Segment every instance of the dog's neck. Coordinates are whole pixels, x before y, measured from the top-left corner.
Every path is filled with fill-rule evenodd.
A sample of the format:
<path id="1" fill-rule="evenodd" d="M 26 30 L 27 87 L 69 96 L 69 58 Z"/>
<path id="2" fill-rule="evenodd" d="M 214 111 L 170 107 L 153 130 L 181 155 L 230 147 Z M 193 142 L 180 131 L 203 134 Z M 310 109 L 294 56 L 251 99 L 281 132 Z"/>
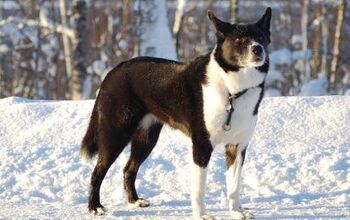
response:
<path id="1" fill-rule="evenodd" d="M 207 66 L 206 71 L 207 82 L 210 86 L 214 86 L 227 91 L 231 94 L 236 94 L 246 89 L 247 89 L 259 86 L 265 79 L 266 73 L 262 72 L 258 69 L 254 67 L 241 67 L 236 71 L 226 71 L 220 66 L 215 57 L 216 46 L 211 53 L 209 62 Z"/>

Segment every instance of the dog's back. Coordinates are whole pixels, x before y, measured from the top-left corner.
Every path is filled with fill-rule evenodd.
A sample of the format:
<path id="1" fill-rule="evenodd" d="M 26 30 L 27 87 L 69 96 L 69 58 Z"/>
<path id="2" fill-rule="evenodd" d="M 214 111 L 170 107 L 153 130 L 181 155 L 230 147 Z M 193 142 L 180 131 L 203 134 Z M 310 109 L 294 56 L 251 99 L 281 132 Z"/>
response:
<path id="1" fill-rule="evenodd" d="M 121 112 L 128 113 L 128 108 L 136 110 L 133 114 L 145 115 L 148 111 L 146 105 L 152 105 L 152 102 L 158 102 L 162 100 L 169 100 L 163 92 L 161 97 L 157 90 L 167 89 L 165 87 L 176 87 L 176 83 L 180 81 L 181 75 L 178 74 L 186 67 L 183 63 L 160 58 L 144 57 L 138 57 L 128 61 L 122 62 L 108 73 L 100 88 L 91 116 L 89 125 L 86 133 L 83 139 L 81 147 L 81 153 L 84 158 L 92 158 L 98 151 L 98 139 L 97 132 L 101 129 L 99 122 L 103 117 L 114 116 L 114 113 Z M 146 103 L 141 100 L 147 100 L 151 103 Z M 115 125 L 118 121 L 110 122 Z"/>
<path id="2" fill-rule="evenodd" d="M 82 141 L 81 153 L 84 158 L 92 158 L 98 151 L 98 146 L 105 147 L 97 144 L 99 138 L 97 134 L 102 128 L 100 123 L 102 119 L 106 118 L 115 119 L 106 121 L 114 127 L 125 122 L 130 119 L 130 124 L 131 130 L 135 129 L 141 122 L 142 118 L 149 113 L 157 116 L 157 118 L 175 128 L 182 130 L 184 133 L 189 134 L 189 125 L 186 125 L 191 113 L 190 105 L 194 105 L 193 98 L 186 94 L 195 94 L 195 91 L 201 83 L 200 77 L 204 80 L 204 66 L 208 63 L 208 58 L 204 56 L 198 58 L 188 65 L 180 62 L 160 58 L 146 57 L 138 57 L 121 63 L 108 73 L 102 84 L 92 112 L 87 132 Z"/>

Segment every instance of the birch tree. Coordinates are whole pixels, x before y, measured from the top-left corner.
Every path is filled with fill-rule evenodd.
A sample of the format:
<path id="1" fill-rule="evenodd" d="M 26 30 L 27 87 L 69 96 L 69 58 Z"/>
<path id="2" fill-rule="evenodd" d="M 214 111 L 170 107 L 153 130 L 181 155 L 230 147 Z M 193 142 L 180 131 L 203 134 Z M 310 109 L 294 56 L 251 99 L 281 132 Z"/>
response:
<path id="1" fill-rule="evenodd" d="M 186 2 L 186 0 L 178 0 L 177 8 L 176 10 L 174 22 L 173 28 L 172 30 L 174 38 L 176 50 L 177 58 L 178 60 L 179 58 L 180 38 L 180 32 L 182 28 L 184 15 L 184 10 Z"/>
<path id="2" fill-rule="evenodd" d="M 231 23 L 238 23 L 237 15 L 238 13 L 238 0 L 230 0 L 230 9 Z"/>
<path id="3" fill-rule="evenodd" d="M 63 47 L 65 63 L 66 74 L 70 77 L 72 76 L 72 56 L 71 45 L 69 39 L 67 35 L 63 34 L 62 37 L 63 43 Z M 60 9 L 61 25 L 64 27 L 68 27 L 67 17 L 66 12 L 66 4 L 65 0 L 60 0 Z"/>
<path id="4" fill-rule="evenodd" d="M 74 12 L 73 14 L 75 22 L 76 42 L 74 42 L 74 66 L 71 79 L 72 81 L 72 99 L 90 98 L 91 90 L 91 82 L 85 82 L 87 60 L 86 62 L 86 52 L 85 48 L 86 42 L 86 4 L 85 0 L 76 0 L 74 3 Z"/>
<path id="5" fill-rule="evenodd" d="M 321 24 L 321 35 L 322 43 L 321 41 L 322 47 L 321 68 L 321 74 L 326 75 L 327 77 L 328 69 L 328 60 L 327 62 L 328 54 L 328 48 L 329 30 L 329 23 L 327 15 L 327 10 L 324 4 L 322 7 L 323 20 Z"/>
<path id="6" fill-rule="evenodd" d="M 317 78 L 317 74 L 319 73 L 320 60 L 320 56 L 321 36 L 321 25 L 323 18 L 322 14 L 322 10 L 321 5 L 317 5 L 316 7 L 316 11 L 315 18 L 312 25 L 313 26 L 312 49 L 313 54 L 311 62 L 311 65 L 312 69 L 311 74 L 312 78 Z"/>
<path id="7" fill-rule="evenodd" d="M 336 26 L 334 42 L 333 51 L 333 58 L 331 64 L 331 73 L 330 82 L 332 87 L 334 88 L 337 86 L 335 85 L 340 78 L 339 73 L 339 64 L 340 50 L 342 42 L 342 34 L 344 23 L 345 12 L 346 6 L 346 2 L 345 0 L 341 0 L 338 6 L 338 10 Z"/>
<path id="8" fill-rule="evenodd" d="M 304 75 L 302 80 L 305 82 L 310 80 L 310 69 L 309 62 L 307 54 L 308 48 L 308 22 L 309 18 L 308 14 L 309 4 L 309 0 L 302 0 L 302 5 L 303 3 L 302 9 L 301 26 L 303 42 L 302 43 L 302 49 L 304 53 Z"/>

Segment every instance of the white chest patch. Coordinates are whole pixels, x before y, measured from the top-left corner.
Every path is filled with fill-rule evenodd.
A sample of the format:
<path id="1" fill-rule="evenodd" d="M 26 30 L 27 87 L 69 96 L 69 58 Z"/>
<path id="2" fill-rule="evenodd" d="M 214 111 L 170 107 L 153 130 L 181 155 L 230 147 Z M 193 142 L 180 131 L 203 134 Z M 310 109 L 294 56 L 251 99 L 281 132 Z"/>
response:
<path id="1" fill-rule="evenodd" d="M 253 113 L 260 96 L 261 88 L 257 86 L 264 81 L 266 75 L 253 68 L 246 68 L 242 69 L 238 72 L 226 73 L 218 64 L 212 55 L 209 63 L 207 67 L 207 84 L 202 85 L 203 92 L 204 118 L 207 129 L 209 133 L 211 142 L 213 146 L 224 144 L 237 144 L 241 147 L 247 146 L 253 134 L 257 118 Z M 231 128 L 229 131 L 224 131 L 223 126 L 227 120 L 228 114 L 226 108 L 229 102 L 228 96 L 230 91 L 231 94 L 235 94 L 248 88 L 252 88 L 237 99 L 234 99 L 232 104 L 234 109 L 230 122 Z"/>

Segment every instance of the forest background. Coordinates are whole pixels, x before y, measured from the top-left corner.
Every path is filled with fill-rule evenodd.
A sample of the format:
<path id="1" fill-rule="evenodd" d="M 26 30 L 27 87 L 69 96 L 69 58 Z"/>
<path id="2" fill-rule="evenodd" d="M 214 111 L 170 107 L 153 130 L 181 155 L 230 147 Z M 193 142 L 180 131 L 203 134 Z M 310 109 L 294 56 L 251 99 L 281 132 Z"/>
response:
<path id="1" fill-rule="evenodd" d="M 215 11 L 216 15 L 223 20 L 235 23 L 256 21 L 263 13 L 266 7 L 272 7 L 273 15 L 271 26 L 272 40 L 270 47 L 270 69 L 266 83 L 267 91 L 266 96 L 319 95 L 350 95 L 350 29 L 349 4 L 344 0 L 269 0 L 256 1 L 247 0 L 98 0 L 0 0 L 0 97 L 17 96 L 39 99 L 86 99 L 95 98 L 99 86 L 108 71 L 124 60 L 141 55 L 162 57 L 187 62 L 200 55 L 208 53 L 215 44 L 215 35 L 214 28 L 207 18 L 206 13 L 208 9 Z"/>

